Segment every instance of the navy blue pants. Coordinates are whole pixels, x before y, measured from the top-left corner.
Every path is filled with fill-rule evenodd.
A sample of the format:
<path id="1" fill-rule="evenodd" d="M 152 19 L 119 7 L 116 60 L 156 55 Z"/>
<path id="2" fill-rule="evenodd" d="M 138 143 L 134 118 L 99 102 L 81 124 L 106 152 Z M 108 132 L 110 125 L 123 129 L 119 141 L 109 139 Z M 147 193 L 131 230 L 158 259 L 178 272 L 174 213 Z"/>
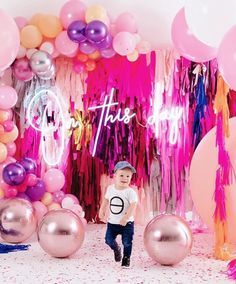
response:
<path id="1" fill-rule="evenodd" d="M 132 244 L 134 232 L 134 222 L 129 222 L 125 225 L 127 226 L 118 225 L 120 224 L 115 224 L 107 223 L 107 229 L 105 237 L 105 241 L 108 246 L 113 250 L 117 249 L 118 245 L 116 241 L 116 239 L 117 235 L 121 235 L 122 239 L 122 243 L 124 248 L 123 252 L 123 256 L 129 257 L 131 256 L 132 248 Z"/>

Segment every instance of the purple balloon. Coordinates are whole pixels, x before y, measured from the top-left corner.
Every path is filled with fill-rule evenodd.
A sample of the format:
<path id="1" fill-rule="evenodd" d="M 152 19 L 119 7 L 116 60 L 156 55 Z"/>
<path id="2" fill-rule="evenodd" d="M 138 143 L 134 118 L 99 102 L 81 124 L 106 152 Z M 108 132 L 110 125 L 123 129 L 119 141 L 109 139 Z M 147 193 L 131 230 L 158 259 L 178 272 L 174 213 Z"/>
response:
<path id="1" fill-rule="evenodd" d="M 94 45 L 87 41 L 80 43 L 79 47 L 80 51 L 84 53 L 85 54 L 91 54 L 96 51 L 96 47 Z"/>
<path id="2" fill-rule="evenodd" d="M 36 174 L 36 163 L 33 159 L 26 157 L 24 158 L 19 162 L 24 168 L 26 172 L 26 174 L 31 174 L 29 173 Z"/>
<path id="3" fill-rule="evenodd" d="M 79 43 L 85 41 L 86 41 L 86 37 L 84 36 L 85 32 L 86 24 L 84 21 L 78 20 L 79 21 L 75 21 L 70 24 L 67 30 L 68 37 L 73 41 Z"/>
<path id="4" fill-rule="evenodd" d="M 21 198 L 26 200 L 31 201 L 29 197 L 24 193 L 23 192 L 19 192 L 16 197 L 19 198 Z"/>
<path id="5" fill-rule="evenodd" d="M 101 50 L 104 49 L 110 48 L 112 45 L 113 38 L 112 37 L 109 33 L 102 41 L 98 42 L 96 42 L 96 47 Z"/>
<path id="6" fill-rule="evenodd" d="M 110 49 L 105 49 L 101 50 L 101 56 L 105 58 L 113 58 L 111 57 L 115 56 L 116 53 L 114 49 L 112 48 L 108 48 Z"/>
<path id="7" fill-rule="evenodd" d="M 53 201 L 57 203 L 61 203 L 61 202 L 64 198 L 65 197 L 65 193 L 61 190 L 54 192 L 53 195 Z"/>
<path id="8" fill-rule="evenodd" d="M 39 179 L 35 185 L 33 186 L 28 186 L 25 193 L 27 194 L 31 201 L 39 201 L 43 196 L 46 190 L 45 187 L 45 183 L 41 180 Z"/>
<path id="9" fill-rule="evenodd" d="M 108 30 L 106 25 L 102 22 L 98 20 L 94 20 L 87 24 L 85 31 L 85 35 L 87 38 L 89 40 L 93 42 L 99 42 L 103 40 L 107 36 Z"/>
<path id="10" fill-rule="evenodd" d="M 17 163 L 11 163 L 4 167 L 2 175 L 3 175 L 3 179 L 7 184 L 12 186 L 19 185 L 24 181 L 26 176 L 26 172 L 24 168 L 21 164 L 16 162 Z"/>

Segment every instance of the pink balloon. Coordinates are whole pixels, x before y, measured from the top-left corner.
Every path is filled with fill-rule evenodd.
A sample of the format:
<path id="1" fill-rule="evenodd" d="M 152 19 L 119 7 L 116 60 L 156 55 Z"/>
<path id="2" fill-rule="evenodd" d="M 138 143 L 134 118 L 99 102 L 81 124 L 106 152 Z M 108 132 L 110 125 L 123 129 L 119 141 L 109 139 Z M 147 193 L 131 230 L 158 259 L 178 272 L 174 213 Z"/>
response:
<path id="1" fill-rule="evenodd" d="M 34 75 L 33 71 L 31 69 L 29 64 L 29 60 L 26 58 L 20 58 L 15 61 L 13 65 L 13 73 L 16 78 L 17 79 L 23 81 L 28 81 L 32 79 Z"/>
<path id="2" fill-rule="evenodd" d="M 58 52 L 59 51 L 61 54 L 66 55 L 70 55 L 75 53 L 78 49 L 78 44 L 70 40 L 67 34 L 67 31 L 63 31 L 56 37 L 55 42 L 55 46 Z"/>
<path id="3" fill-rule="evenodd" d="M 32 204 L 35 210 L 35 214 L 38 221 L 39 223 L 43 217 L 48 211 L 47 207 L 41 202 L 39 201 L 35 201 L 37 202 L 33 202 Z"/>
<path id="4" fill-rule="evenodd" d="M 218 58 L 217 56 L 219 66 L 219 70 L 225 81 L 232 89 L 236 90 L 236 79 L 235 75 L 236 65 L 236 56 L 235 58 L 236 50 L 236 25 L 235 25 L 225 34 L 220 44 L 218 51 Z"/>
<path id="5" fill-rule="evenodd" d="M 190 181 L 190 188 L 194 205 L 198 213 L 204 222 L 208 225 L 210 229 L 214 230 L 215 223 L 214 222 L 214 213 L 216 205 L 214 199 L 216 171 L 219 167 L 218 162 L 218 150 L 215 146 L 216 134 L 216 127 L 214 127 L 206 134 L 199 144 L 195 151 L 191 161 L 189 181 Z M 228 243 L 236 244 L 236 193 L 235 188 L 236 184 L 235 181 L 232 185 L 225 187 L 225 197 L 227 220 L 228 227 L 227 238 Z M 226 147 L 228 151 L 233 168 L 236 169 L 235 143 L 236 139 L 236 117 L 234 117 L 229 119 L 230 136 L 225 139 Z"/>
<path id="6" fill-rule="evenodd" d="M 61 9 L 60 14 L 60 18 L 61 22 L 65 29 L 67 29 L 70 24 L 74 21 L 79 20 L 83 20 L 85 19 L 85 15 L 86 7 L 82 1 L 75 0 L 71 0 L 64 4 L 64 5 Z"/>
<path id="7" fill-rule="evenodd" d="M 65 196 L 65 193 L 61 190 L 54 192 L 53 195 L 53 200 L 56 204 L 57 203 L 61 204 L 62 201 Z"/>
<path id="8" fill-rule="evenodd" d="M 26 18 L 22 17 L 15 17 L 14 19 L 20 31 L 24 26 L 26 26 L 28 22 Z"/>
<path id="9" fill-rule="evenodd" d="M 4 121 L 2 124 L 4 128 L 5 132 L 9 132 L 13 130 L 15 124 L 14 123 L 12 120 L 6 120 L 8 121 Z"/>
<path id="10" fill-rule="evenodd" d="M 12 70 L 13 69 L 9 68 L 5 70 L 4 73 L 0 79 L 0 86 L 8 85 L 6 86 L 12 86 Z"/>
<path id="11" fill-rule="evenodd" d="M 132 53 L 135 49 L 136 44 L 135 39 L 135 38 L 131 33 L 124 31 L 125 32 L 120 32 L 116 35 L 115 36 L 113 40 L 113 47 L 115 51 L 119 54 L 123 56 L 125 56 Z"/>
<path id="12" fill-rule="evenodd" d="M 12 64 L 12 63 L 15 59 L 17 55 L 20 44 L 20 37 L 19 30 L 13 18 L 6 14 L 4 11 L 0 10 L 0 32 L 1 30 L 0 37 L 1 46 L 0 51 L 0 70 L 4 70 Z"/>
<path id="13" fill-rule="evenodd" d="M 74 62 L 73 66 L 73 70 L 77 73 L 79 74 L 83 72 L 84 72 L 85 68 L 84 64 L 78 61 L 77 61 L 75 62 Z"/>
<path id="14" fill-rule="evenodd" d="M 7 110 L 11 108 L 16 104 L 18 97 L 16 92 L 14 88 L 7 86 L 1 86 L 0 89 L 0 109 Z"/>
<path id="15" fill-rule="evenodd" d="M 182 8 L 177 14 L 174 19 L 172 25 L 171 34 L 173 43 L 175 47 L 180 54 L 181 55 L 190 60 L 197 62 L 203 62 L 208 61 L 216 57 L 217 51 L 218 50 L 205 44 L 199 41 L 190 31 L 188 27 L 185 19 L 184 8 Z"/>
<path id="16" fill-rule="evenodd" d="M 59 190 L 62 189 L 65 183 L 65 177 L 63 173 L 58 169 L 49 169 L 45 174 L 43 178 L 43 182 L 44 181 L 46 186 L 46 190 L 51 193 Z"/>
<path id="17" fill-rule="evenodd" d="M 11 198 L 16 196 L 18 192 L 16 188 L 11 186 L 8 187 L 4 189 L 5 197 L 7 198 Z"/>
<path id="18" fill-rule="evenodd" d="M 6 144 L 8 156 L 14 156 L 16 152 L 16 144 L 14 142 L 10 142 Z"/>
<path id="19" fill-rule="evenodd" d="M 29 186 L 33 186 L 37 184 L 38 179 L 36 175 L 31 173 L 29 174 L 27 174 L 25 180 L 26 185 Z"/>
<path id="20" fill-rule="evenodd" d="M 115 27 L 117 32 L 126 31 L 131 33 L 135 33 L 137 31 L 137 27 L 135 19 L 133 15 L 129 13 L 126 12 L 119 15 L 115 22 Z"/>

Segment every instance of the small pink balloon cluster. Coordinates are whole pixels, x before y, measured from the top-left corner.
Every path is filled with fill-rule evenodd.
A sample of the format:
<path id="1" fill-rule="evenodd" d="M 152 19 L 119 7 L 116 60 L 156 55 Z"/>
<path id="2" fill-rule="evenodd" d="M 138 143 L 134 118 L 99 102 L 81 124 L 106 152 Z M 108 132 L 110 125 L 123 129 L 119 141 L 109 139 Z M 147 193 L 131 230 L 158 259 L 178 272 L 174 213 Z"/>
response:
<path id="1" fill-rule="evenodd" d="M 137 27 L 135 19 L 133 15 L 127 12 L 121 14 L 112 22 L 105 8 L 99 5 L 94 5 L 87 7 L 81 0 L 70 0 L 63 5 L 60 11 L 59 16 L 42 14 L 38 13 L 34 15 L 28 20 L 22 17 L 16 17 L 15 21 L 18 27 L 20 35 L 20 45 L 17 56 L 17 60 L 14 62 L 13 69 L 15 77 L 20 80 L 25 81 L 31 80 L 35 74 L 43 79 L 51 79 L 55 71 L 51 60 L 61 55 L 69 58 L 73 58 L 74 71 L 78 73 L 86 71 L 93 71 L 96 67 L 96 63 L 101 57 L 106 58 L 110 58 L 117 54 L 122 56 L 126 56 L 128 60 L 132 62 L 137 60 L 140 54 L 145 54 L 150 52 L 151 48 L 150 43 L 142 39 L 137 32 Z M 37 56 L 45 59 L 44 63 L 40 62 L 39 70 L 32 61 L 32 57 L 38 51 L 42 51 Z"/>

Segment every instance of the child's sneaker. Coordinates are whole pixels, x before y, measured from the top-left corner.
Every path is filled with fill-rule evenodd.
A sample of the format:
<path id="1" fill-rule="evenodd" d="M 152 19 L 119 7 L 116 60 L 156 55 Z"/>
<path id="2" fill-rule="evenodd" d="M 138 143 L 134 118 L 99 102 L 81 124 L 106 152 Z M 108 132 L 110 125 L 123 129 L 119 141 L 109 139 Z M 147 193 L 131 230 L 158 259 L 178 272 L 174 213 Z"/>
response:
<path id="1" fill-rule="evenodd" d="M 122 260 L 122 265 L 121 266 L 125 268 L 129 268 L 130 266 L 130 258 L 126 256 L 124 256 Z"/>
<path id="2" fill-rule="evenodd" d="M 114 250 L 114 258 L 116 262 L 120 262 L 121 260 L 121 249 L 118 245 L 117 249 Z"/>

